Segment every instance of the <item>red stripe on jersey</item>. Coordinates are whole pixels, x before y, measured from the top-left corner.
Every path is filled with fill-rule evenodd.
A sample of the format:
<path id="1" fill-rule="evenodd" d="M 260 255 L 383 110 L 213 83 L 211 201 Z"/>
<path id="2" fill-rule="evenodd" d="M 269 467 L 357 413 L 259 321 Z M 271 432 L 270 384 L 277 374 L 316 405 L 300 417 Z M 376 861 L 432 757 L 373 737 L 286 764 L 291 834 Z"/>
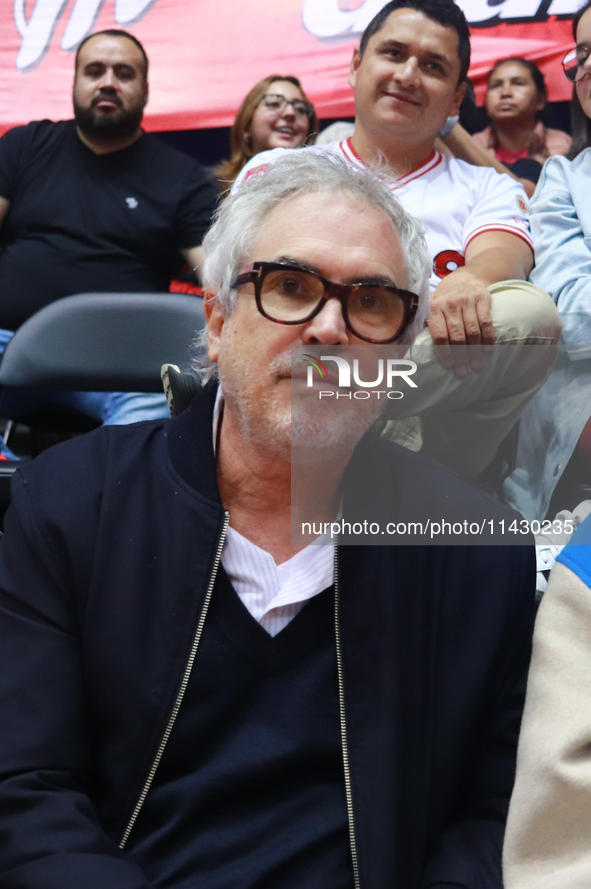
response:
<path id="1" fill-rule="evenodd" d="M 397 180 L 396 188 L 400 188 L 429 172 L 441 163 L 443 159 L 441 154 L 435 151 L 425 163 L 424 167 L 419 167 Z M 415 175 L 411 175 L 418 170 L 420 171 Z"/>
<path id="2" fill-rule="evenodd" d="M 399 188 L 428 172 L 436 166 L 442 161 L 442 156 L 434 150 L 427 160 L 396 180 L 395 188 Z M 356 162 L 364 167 L 368 166 L 355 149 L 352 143 L 352 137 L 348 137 L 347 139 L 340 143 L 339 147 L 347 159 L 352 162 Z"/>
<path id="3" fill-rule="evenodd" d="M 464 250 L 466 250 L 471 241 L 480 234 L 489 231 L 504 231 L 519 237 L 523 239 L 533 251 L 533 243 L 526 232 L 516 227 L 512 228 L 506 225 L 500 224 L 492 224 L 479 227 L 478 229 L 471 233 L 465 244 Z"/>
<path id="4" fill-rule="evenodd" d="M 344 151 L 345 147 L 346 147 L 352 156 L 361 164 L 367 168 L 367 165 L 354 148 L 352 142 L 352 138 L 350 135 L 341 145 Z"/>
<path id="5" fill-rule="evenodd" d="M 351 142 L 351 136 L 346 140 L 342 141 L 339 145 L 340 150 L 348 161 L 357 165 L 360 165 L 367 169 L 367 165 L 353 148 Z"/>

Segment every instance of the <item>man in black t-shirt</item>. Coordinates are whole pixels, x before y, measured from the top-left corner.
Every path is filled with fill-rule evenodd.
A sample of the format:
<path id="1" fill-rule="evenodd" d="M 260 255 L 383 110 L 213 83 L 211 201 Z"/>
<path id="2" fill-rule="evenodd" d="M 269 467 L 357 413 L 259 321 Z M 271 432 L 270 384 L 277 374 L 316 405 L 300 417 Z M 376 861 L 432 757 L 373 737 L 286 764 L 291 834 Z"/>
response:
<path id="1" fill-rule="evenodd" d="M 9 131 L 0 141 L 0 329 L 1 349 L 17 327 L 43 306 L 61 297 L 82 292 L 167 292 L 171 278 L 184 259 L 192 269 L 200 265 L 202 238 L 209 226 L 215 203 L 215 190 L 198 164 L 141 129 L 141 120 L 148 97 L 148 60 L 143 48 L 133 36 L 122 31 L 104 31 L 87 38 L 78 48 L 73 96 L 74 120 L 57 122 L 37 121 Z M 129 422 L 166 415 L 166 402 L 161 396 L 117 393 L 62 393 L 61 397 L 104 422 Z M 0 415 L 18 415 L 21 411 L 7 392 L 0 400 Z M 24 412 L 29 412 L 33 404 L 28 399 Z"/>

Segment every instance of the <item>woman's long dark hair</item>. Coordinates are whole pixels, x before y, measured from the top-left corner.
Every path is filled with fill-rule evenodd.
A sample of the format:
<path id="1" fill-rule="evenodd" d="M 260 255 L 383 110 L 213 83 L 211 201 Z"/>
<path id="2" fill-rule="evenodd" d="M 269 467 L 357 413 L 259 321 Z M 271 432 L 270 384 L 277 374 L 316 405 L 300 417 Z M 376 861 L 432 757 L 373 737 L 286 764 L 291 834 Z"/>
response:
<path id="1" fill-rule="evenodd" d="M 571 121 L 572 145 L 568 155 L 569 159 L 573 159 L 582 151 L 586 148 L 591 146 L 591 120 L 584 112 L 580 103 L 576 90 L 576 85 L 573 85 L 573 94 L 571 104 Z M 573 18 L 573 36 L 576 42 L 576 33 L 579 21 L 585 12 L 591 9 L 591 0 L 588 0 L 577 12 Z"/>

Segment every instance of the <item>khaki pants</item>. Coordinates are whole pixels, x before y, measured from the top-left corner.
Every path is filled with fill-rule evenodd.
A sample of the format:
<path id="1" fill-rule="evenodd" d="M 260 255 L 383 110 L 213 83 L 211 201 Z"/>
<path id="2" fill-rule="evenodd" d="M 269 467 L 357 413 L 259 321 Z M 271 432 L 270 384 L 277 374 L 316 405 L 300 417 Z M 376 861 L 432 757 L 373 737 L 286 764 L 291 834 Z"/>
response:
<path id="1" fill-rule="evenodd" d="M 561 332 L 561 322 L 555 305 L 550 296 L 527 281 L 507 280 L 490 286 L 492 297 L 492 315 L 496 341 L 491 351 L 484 353 L 482 368 L 460 379 L 452 370 L 445 370 L 437 359 L 429 331 L 425 329 L 418 337 L 409 356 L 417 363 L 416 389 L 410 389 L 382 421 L 382 435 L 444 463 L 468 478 L 476 478 L 493 460 L 500 444 L 514 426 L 521 412 L 549 376 L 557 356 L 557 346 Z"/>

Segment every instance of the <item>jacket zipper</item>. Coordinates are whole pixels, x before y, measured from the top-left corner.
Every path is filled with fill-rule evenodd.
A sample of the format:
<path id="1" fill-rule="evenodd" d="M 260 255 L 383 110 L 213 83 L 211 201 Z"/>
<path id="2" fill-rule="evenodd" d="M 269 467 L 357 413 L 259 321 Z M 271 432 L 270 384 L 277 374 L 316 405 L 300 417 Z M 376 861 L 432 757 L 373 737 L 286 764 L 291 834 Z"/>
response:
<path id="1" fill-rule="evenodd" d="M 146 780 L 120 841 L 119 846 L 123 850 L 139 815 L 151 786 L 182 704 L 200 642 L 221 558 L 222 551 L 230 518 L 229 513 L 225 512 L 224 523 L 215 556 L 212 570 L 206 594 L 190 652 L 179 689 L 175 701 L 174 706 L 163 734 L 157 751 Z"/>
<path id="2" fill-rule="evenodd" d="M 335 605 L 335 629 L 338 681 L 339 703 L 339 712 L 342 748 L 348 822 L 349 828 L 349 836 L 355 889 L 360 889 L 358 857 L 355 829 L 350 767 L 347 740 L 343 660 L 340 627 L 340 617 L 338 544 L 335 548 L 334 573 Z"/>

